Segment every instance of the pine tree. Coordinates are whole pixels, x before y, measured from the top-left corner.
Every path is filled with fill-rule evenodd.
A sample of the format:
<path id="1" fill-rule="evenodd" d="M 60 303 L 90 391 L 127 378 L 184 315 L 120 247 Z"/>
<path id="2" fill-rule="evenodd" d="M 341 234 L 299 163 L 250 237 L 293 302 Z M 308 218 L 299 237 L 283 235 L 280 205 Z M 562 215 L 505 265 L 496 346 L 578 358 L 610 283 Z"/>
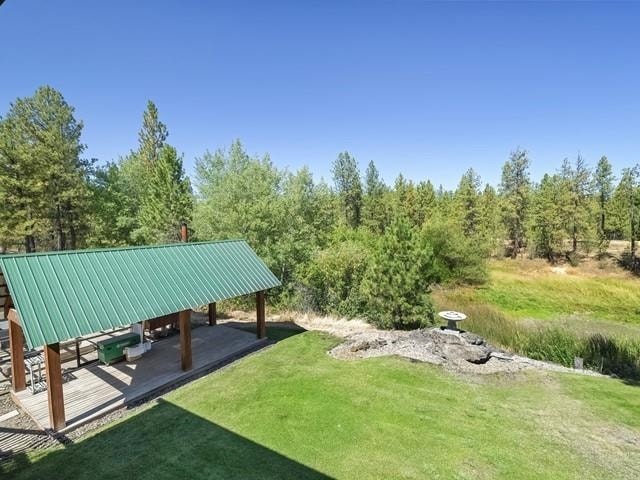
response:
<path id="1" fill-rule="evenodd" d="M 547 258 L 550 262 L 555 262 L 556 254 L 562 251 L 565 237 L 564 220 L 564 206 L 568 200 L 568 192 L 561 177 L 557 175 L 552 175 L 545 174 L 540 184 L 533 194 L 530 218 L 530 229 L 535 255 Z"/>
<path id="2" fill-rule="evenodd" d="M 609 204 L 614 189 L 613 184 L 615 178 L 613 174 L 612 167 L 606 156 L 602 156 L 599 161 L 593 176 L 594 185 L 593 188 L 595 192 L 597 204 L 598 224 L 597 230 L 598 240 L 598 252 L 600 256 L 606 252 L 609 242 L 606 219 Z"/>
<path id="3" fill-rule="evenodd" d="M 160 154 L 168 136 L 168 131 L 166 125 L 159 120 L 158 110 L 154 102 L 150 100 L 147 103 L 147 107 L 143 114 L 143 124 L 138 136 L 139 142 L 138 156 L 140 160 L 147 168 L 151 169 L 155 163 L 159 160 Z"/>
<path id="4" fill-rule="evenodd" d="M 408 221 L 401 216 L 395 219 L 379 240 L 375 248 L 362 284 L 362 296 L 369 308 L 370 321 L 381 328 L 397 328 L 410 329 L 434 324 L 434 312 L 429 293 L 430 278 L 429 274 L 432 257 L 430 249 L 416 229 L 411 227 Z"/>
<path id="5" fill-rule="evenodd" d="M 418 223 L 421 226 L 429 219 L 433 216 L 437 203 L 436 192 L 430 180 L 425 181 L 420 181 L 416 187 L 418 218 L 417 217 Z"/>
<path id="6" fill-rule="evenodd" d="M 166 243 L 180 240 L 180 225 L 184 222 L 190 223 L 192 217 L 193 203 L 192 194 L 189 180 L 185 176 L 182 161 L 175 148 L 169 145 L 163 145 L 152 171 L 150 181 L 141 205 L 140 220 L 141 237 L 148 243 Z"/>
<path id="7" fill-rule="evenodd" d="M 516 257 L 524 243 L 525 226 L 527 219 L 531 184 L 529 174 L 530 161 L 526 151 L 519 149 L 511 153 L 510 157 L 503 167 L 500 188 L 500 193 L 502 197 L 502 218 L 508 237 L 512 244 L 511 253 L 512 258 Z"/>
<path id="8" fill-rule="evenodd" d="M 80 158 L 85 146 L 80 141 L 83 125 L 74 118 L 74 107 L 69 105 L 58 91 L 48 86 L 37 88 L 34 96 L 15 100 L 0 128 L 0 154 L 2 165 L 1 172 L 5 205 L 3 214 L 9 228 L 13 228 L 16 234 L 23 237 L 26 251 L 34 251 L 38 240 L 44 250 L 54 248 L 60 250 L 76 247 L 87 229 L 89 196 L 88 179 L 93 162 Z M 49 238 L 54 238 L 54 244 L 50 243 Z M 9 240 L 5 233 L 5 241 Z"/>
<path id="9" fill-rule="evenodd" d="M 503 237 L 500 225 L 500 208 L 499 199 L 496 190 L 490 184 L 486 184 L 479 200 L 479 239 L 481 244 L 485 246 L 490 254 L 496 254 L 499 247 L 503 242 Z"/>
<path id="10" fill-rule="evenodd" d="M 628 239 L 630 243 L 630 249 L 628 255 L 628 262 L 631 267 L 635 269 L 636 257 L 636 244 L 640 228 L 640 165 L 633 166 L 635 167 L 623 169 L 620 181 L 614 191 L 610 204 L 610 212 L 609 217 L 613 228 L 618 231 L 622 238 Z"/>
<path id="11" fill-rule="evenodd" d="M 336 190 L 342 202 L 346 223 L 353 228 L 357 228 L 360 224 L 361 220 L 362 200 L 362 186 L 358 167 L 355 159 L 347 152 L 342 152 L 338 156 L 333 165 L 332 172 Z"/>
<path id="12" fill-rule="evenodd" d="M 480 178 L 471 167 L 464 173 L 454 194 L 454 199 L 456 206 L 458 220 L 465 235 L 472 237 L 476 235 L 480 229 L 479 223 L 481 214 L 480 209 Z"/>
<path id="13" fill-rule="evenodd" d="M 589 199 L 591 194 L 591 173 L 582 157 L 579 154 L 573 167 L 567 159 L 564 160 L 561 170 L 561 177 L 568 194 L 567 202 L 563 203 L 565 207 L 565 227 L 570 238 L 572 247 L 571 254 L 576 255 L 578 248 L 578 243 L 580 239 L 588 239 L 590 222 L 589 223 L 590 211 Z"/>
<path id="14" fill-rule="evenodd" d="M 369 228 L 372 232 L 382 233 L 388 224 L 389 213 L 384 198 L 388 190 L 385 184 L 380 178 L 379 173 L 373 161 L 368 164 L 365 174 L 365 193 L 363 201 L 362 218 L 362 223 Z"/>

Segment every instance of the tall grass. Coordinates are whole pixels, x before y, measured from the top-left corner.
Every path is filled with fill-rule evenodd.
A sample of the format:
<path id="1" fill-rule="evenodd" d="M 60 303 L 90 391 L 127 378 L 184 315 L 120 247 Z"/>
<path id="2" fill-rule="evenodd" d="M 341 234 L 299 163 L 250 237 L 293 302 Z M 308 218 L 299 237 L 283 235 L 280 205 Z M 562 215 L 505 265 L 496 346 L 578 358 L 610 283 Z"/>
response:
<path id="1" fill-rule="evenodd" d="M 516 320 L 509 318 L 492 306 L 474 301 L 472 296 L 464 291 L 446 294 L 441 291 L 434 293 L 434 301 L 438 309 L 457 309 L 465 312 L 468 317 L 464 325 L 465 329 L 482 336 L 498 347 L 535 359 L 554 362 L 569 367 L 573 367 L 575 357 L 583 358 L 585 367 L 606 374 L 610 374 L 629 379 L 640 379 L 640 339 L 605 333 L 588 334 L 575 331 L 561 325 L 554 325 L 546 321 Z"/>

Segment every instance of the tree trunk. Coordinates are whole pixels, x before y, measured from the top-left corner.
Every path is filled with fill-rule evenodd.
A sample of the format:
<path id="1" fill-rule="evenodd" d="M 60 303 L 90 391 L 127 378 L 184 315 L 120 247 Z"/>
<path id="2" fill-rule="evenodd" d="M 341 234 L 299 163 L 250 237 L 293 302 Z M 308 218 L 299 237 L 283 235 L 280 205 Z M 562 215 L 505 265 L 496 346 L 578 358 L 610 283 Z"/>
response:
<path id="1" fill-rule="evenodd" d="M 54 220 L 54 224 L 56 239 L 56 248 L 59 252 L 65 249 L 65 241 L 64 232 L 62 226 L 62 215 L 59 203 L 56 208 L 56 215 Z"/>
<path id="2" fill-rule="evenodd" d="M 25 249 L 26 253 L 32 253 L 36 251 L 35 237 L 32 235 L 26 235 L 25 238 Z"/>
<path id="3" fill-rule="evenodd" d="M 77 237 L 76 230 L 74 226 L 74 222 L 70 220 L 69 231 L 69 248 L 74 251 L 77 247 Z"/>

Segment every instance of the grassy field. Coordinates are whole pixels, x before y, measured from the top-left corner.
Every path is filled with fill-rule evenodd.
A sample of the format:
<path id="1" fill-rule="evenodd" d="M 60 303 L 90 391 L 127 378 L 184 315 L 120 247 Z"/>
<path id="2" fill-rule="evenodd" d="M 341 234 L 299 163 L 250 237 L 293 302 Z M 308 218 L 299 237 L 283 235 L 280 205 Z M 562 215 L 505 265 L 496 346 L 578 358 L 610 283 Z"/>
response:
<path id="1" fill-rule="evenodd" d="M 85 479 L 163 479 L 167 478 L 212 479 L 325 479 L 330 478 L 485 479 L 490 478 L 531 479 L 639 478 L 640 472 L 640 396 L 637 388 L 616 380 L 544 373 L 507 377 L 466 378 L 453 376 L 434 366 L 389 357 L 347 362 L 334 359 L 325 353 L 338 340 L 327 335 L 307 331 L 170 393 L 164 398 L 72 445 L 17 458 L 13 464 L 3 466 L 3 478 L 22 479 L 62 478 Z"/>
<path id="2" fill-rule="evenodd" d="M 575 268 L 567 265 L 553 266 L 542 260 L 513 260 L 495 260 L 489 263 L 490 277 L 488 284 L 476 288 L 466 287 L 439 289 L 433 293 L 437 310 L 459 310 L 468 314 L 469 319 L 465 321 L 464 328 L 487 338 L 490 342 L 512 351 L 538 359 L 551 361 L 573 367 L 574 357 L 582 357 L 587 368 L 640 381 L 640 279 L 610 264 L 602 265 L 594 261 L 586 262 Z"/>
<path id="3" fill-rule="evenodd" d="M 482 310 L 484 315 L 487 308 L 496 312 L 511 320 L 564 327 L 579 334 L 602 333 L 628 337 L 640 340 L 640 279 L 619 268 L 609 266 L 600 269 L 597 263 L 592 262 L 576 267 L 566 265 L 554 267 L 544 260 L 519 259 L 515 260 L 494 260 L 489 262 L 490 278 L 486 285 L 475 288 L 462 287 L 434 291 L 434 298 L 438 309 Z"/>
<path id="4" fill-rule="evenodd" d="M 575 268 L 568 266 L 553 267 L 544 261 L 534 260 L 504 260 L 490 262 L 490 280 L 486 286 L 477 290 L 479 299 L 496 306 L 506 314 L 515 318 L 531 318 L 548 320 L 571 316 L 583 317 L 592 320 L 603 320 L 640 326 L 640 279 L 618 269 L 599 269 L 594 265 L 580 266 Z"/>

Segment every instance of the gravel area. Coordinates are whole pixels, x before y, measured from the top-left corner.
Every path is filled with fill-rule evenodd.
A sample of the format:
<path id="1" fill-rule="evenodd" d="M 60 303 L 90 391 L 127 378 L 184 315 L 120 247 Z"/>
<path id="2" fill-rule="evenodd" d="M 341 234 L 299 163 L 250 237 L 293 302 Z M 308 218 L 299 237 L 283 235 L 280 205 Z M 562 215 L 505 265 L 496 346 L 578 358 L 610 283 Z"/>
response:
<path id="1" fill-rule="evenodd" d="M 396 355 L 418 361 L 439 365 L 446 369 L 459 373 L 478 374 L 513 373 L 531 369 L 599 376 L 599 373 L 588 370 L 578 370 L 551 363 L 535 360 L 503 351 L 489 344 L 482 337 L 466 332 L 437 328 L 408 331 L 383 331 L 373 329 L 345 336 L 345 342 L 329 351 L 330 355 L 342 359 L 352 359 Z"/>

